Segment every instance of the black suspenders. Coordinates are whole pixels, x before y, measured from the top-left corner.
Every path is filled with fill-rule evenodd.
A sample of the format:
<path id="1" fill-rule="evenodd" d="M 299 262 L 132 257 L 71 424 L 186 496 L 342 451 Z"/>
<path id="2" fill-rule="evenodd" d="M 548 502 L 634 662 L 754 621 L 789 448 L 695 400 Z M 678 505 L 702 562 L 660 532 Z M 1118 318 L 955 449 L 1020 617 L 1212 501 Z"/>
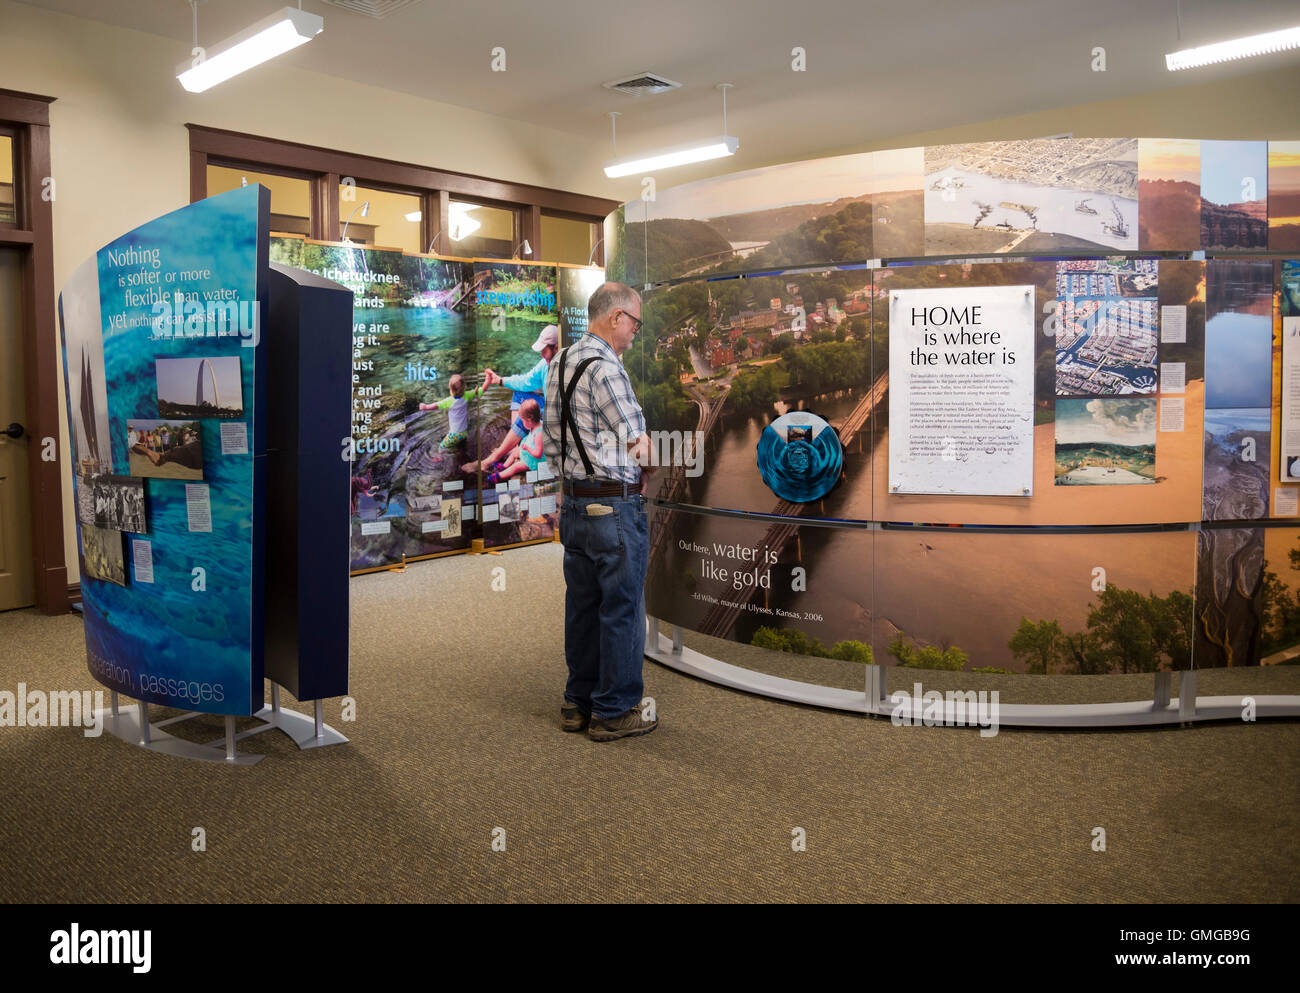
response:
<path id="1" fill-rule="evenodd" d="M 572 428 L 580 457 L 588 478 L 595 479 L 593 466 L 582 439 L 572 412 L 571 405 L 573 394 L 584 373 L 591 365 L 599 360 L 599 356 L 590 356 L 582 361 L 566 387 L 564 378 L 567 356 L 567 348 L 560 352 L 558 371 L 558 388 L 560 408 L 561 432 L 561 455 L 560 474 L 562 478 L 567 461 L 567 429 Z"/>

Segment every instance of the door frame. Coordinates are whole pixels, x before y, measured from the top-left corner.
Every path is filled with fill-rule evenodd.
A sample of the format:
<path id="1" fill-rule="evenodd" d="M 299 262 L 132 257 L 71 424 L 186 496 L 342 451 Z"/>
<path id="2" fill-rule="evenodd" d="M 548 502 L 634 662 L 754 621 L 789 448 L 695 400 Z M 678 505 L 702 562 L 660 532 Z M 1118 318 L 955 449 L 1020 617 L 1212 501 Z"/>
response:
<path id="1" fill-rule="evenodd" d="M 66 613 L 70 602 L 63 527 L 62 468 L 68 462 L 59 448 L 59 398 L 63 396 L 55 305 L 52 206 L 57 187 L 47 192 L 47 178 L 52 177 L 50 150 L 49 106 L 55 98 L 0 88 L 0 124 L 13 135 L 16 224 L 0 224 L 0 246 L 17 247 L 23 256 L 23 314 L 21 327 L 23 354 L 34 582 L 36 608 L 46 614 Z M 54 439 L 55 459 L 46 462 L 41 456 L 48 438 Z"/>

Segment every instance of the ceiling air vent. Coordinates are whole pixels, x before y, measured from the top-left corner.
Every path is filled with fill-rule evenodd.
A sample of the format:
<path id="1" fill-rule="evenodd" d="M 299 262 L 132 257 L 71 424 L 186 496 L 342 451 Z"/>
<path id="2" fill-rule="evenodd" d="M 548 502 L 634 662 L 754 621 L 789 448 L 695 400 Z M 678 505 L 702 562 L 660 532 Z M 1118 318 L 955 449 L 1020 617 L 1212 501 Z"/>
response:
<path id="1" fill-rule="evenodd" d="M 681 84 L 651 72 L 643 72 L 622 79 L 603 83 L 603 87 L 632 96 L 656 94 L 681 87 Z"/>
<path id="2" fill-rule="evenodd" d="M 421 2 L 423 0 L 321 0 L 327 4 L 344 9 L 350 12 L 376 19 L 383 19 L 398 11 Z"/>

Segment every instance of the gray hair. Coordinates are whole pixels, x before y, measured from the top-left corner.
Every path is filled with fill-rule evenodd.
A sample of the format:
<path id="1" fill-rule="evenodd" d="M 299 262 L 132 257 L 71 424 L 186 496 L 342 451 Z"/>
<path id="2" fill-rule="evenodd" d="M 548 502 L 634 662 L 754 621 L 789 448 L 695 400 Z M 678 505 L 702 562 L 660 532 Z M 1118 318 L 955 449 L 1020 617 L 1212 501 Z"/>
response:
<path id="1" fill-rule="evenodd" d="M 640 300 L 638 292 L 624 283 L 609 281 L 604 283 L 592 293 L 587 306 L 589 324 L 592 324 L 613 310 L 621 308 L 627 309 Z"/>

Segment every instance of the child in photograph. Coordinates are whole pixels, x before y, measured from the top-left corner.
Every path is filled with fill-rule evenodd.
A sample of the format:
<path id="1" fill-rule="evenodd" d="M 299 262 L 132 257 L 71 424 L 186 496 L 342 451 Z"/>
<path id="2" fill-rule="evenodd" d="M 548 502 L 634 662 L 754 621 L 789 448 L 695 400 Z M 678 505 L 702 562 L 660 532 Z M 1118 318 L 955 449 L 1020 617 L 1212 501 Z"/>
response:
<path id="1" fill-rule="evenodd" d="M 507 456 L 505 461 L 496 465 L 486 479 L 487 485 L 492 485 L 525 472 L 535 470 L 545 457 L 543 451 L 543 438 L 540 406 L 535 399 L 526 399 L 520 404 L 519 417 L 529 432 L 514 450 Z"/>
<path id="2" fill-rule="evenodd" d="M 480 397 L 483 392 L 483 386 L 466 392 L 463 377 L 459 374 L 453 374 L 449 380 L 450 397 L 434 403 L 420 403 L 419 410 L 424 411 L 436 409 L 448 411 L 448 433 L 439 445 L 439 451 L 444 452 L 453 450 L 463 445 L 467 439 L 468 418 L 469 414 L 468 401 Z"/>

